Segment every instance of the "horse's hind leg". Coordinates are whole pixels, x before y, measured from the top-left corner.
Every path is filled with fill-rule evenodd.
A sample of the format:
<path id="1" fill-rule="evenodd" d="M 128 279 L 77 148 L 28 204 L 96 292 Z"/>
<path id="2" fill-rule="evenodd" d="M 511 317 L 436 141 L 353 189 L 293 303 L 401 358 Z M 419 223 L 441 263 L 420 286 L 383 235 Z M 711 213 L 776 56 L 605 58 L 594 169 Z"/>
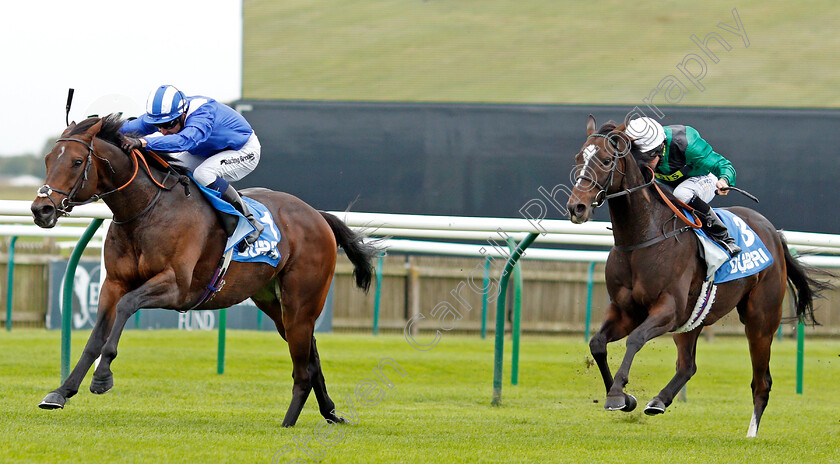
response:
<path id="1" fill-rule="evenodd" d="M 289 427 L 295 424 L 312 389 L 314 382 L 322 413 L 324 408 L 329 407 L 327 418 L 332 420 L 336 417 L 332 413 L 334 406 L 331 401 L 325 404 L 326 390 L 323 383 L 319 360 L 315 359 L 313 340 L 314 324 L 323 307 L 332 277 L 332 267 L 324 266 L 314 272 L 310 269 L 289 269 L 280 279 L 282 298 L 282 320 L 293 364 L 293 381 L 292 400 L 283 422 L 283 427 Z"/>
<path id="2" fill-rule="evenodd" d="M 321 414 L 328 420 L 335 422 L 343 422 L 345 421 L 334 413 L 335 407 L 335 403 L 328 397 L 327 391 L 314 336 L 311 336 L 311 349 L 308 356 L 307 372 L 311 383 L 312 390 L 314 390 Z M 252 297 L 257 306 L 274 321 L 278 331 L 283 338 L 288 341 L 283 320 L 283 306 L 280 301 L 275 298 L 272 291 L 271 298 L 261 299 L 256 296 Z M 275 284 L 271 283 L 271 287 L 273 288 Z M 293 378 L 295 378 L 295 373 L 293 370 Z M 290 341 L 290 351 L 292 350 Z"/>
<path id="3" fill-rule="evenodd" d="M 644 412 L 648 415 L 655 415 L 664 413 L 666 409 L 672 402 L 674 398 L 679 391 L 696 372 L 696 343 L 703 328 L 698 328 L 686 333 L 673 334 L 673 338 L 678 350 L 678 354 L 676 366 L 676 373 L 669 383 L 662 389 L 658 395 L 651 400 L 645 408 Z"/>
<path id="4" fill-rule="evenodd" d="M 313 335 L 312 340 L 309 369 L 312 386 L 319 404 L 319 409 L 323 417 L 329 421 L 341 423 L 345 422 L 343 418 L 335 414 L 335 404 L 329 396 L 326 389 L 325 380 L 322 370 L 314 336 Z"/>
<path id="5" fill-rule="evenodd" d="M 767 292 L 758 292 L 754 290 L 747 301 L 739 303 L 738 310 L 741 320 L 745 325 L 745 330 L 749 345 L 753 374 L 751 386 L 753 396 L 754 410 L 746 437 L 755 437 L 764 411 L 767 405 L 772 384 L 772 380 L 769 367 L 772 340 L 781 320 L 782 310 L 782 295 L 778 295 L 778 303 L 761 303 L 753 300 L 759 296 L 766 301 L 775 301 Z M 763 308 L 773 308 L 769 311 L 764 311 Z"/>

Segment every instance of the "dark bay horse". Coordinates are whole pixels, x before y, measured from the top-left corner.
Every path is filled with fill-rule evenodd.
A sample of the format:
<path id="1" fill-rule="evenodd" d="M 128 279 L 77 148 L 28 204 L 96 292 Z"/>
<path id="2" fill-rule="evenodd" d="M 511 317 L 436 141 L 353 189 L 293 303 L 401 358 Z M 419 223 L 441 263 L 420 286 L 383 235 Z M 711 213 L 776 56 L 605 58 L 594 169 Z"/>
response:
<path id="1" fill-rule="evenodd" d="M 590 115 L 587 124 L 587 140 L 575 158 L 577 172 L 573 192 L 567 204 L 572 222 L 583 223 L 590 219 L 595 208 L 607 200 L 616 246 L 610 251 L 605 270 L 606 283 L 610 299 L 602 326 L 590 341 L 590 350 L 600 370 L 607 391 L 606 410 L 632 411 L 636 406 L 636 398 L 624 392 L 633 358 L 648 340 L 683 326 L 690 317 L 706 274 L 706 265 L 698 256 L 698 244 L 692 233 L 680 234 L 674 213 L 655 192 L 650 182 L 635 157 L 638 152 L 624 132 L 626 124 L 608 123 L 596 130 L 595 119 Z M 687 332 L 672 335 L 678 351 L 675 376 L 645 408 L 645 414 L 652 415 L 663 413 L 678 392 L 696 371 L 695 356 L 697 340 L 703 326 L 711 325 L 735 308 L 746 331 L 753 368 L 752 390 L 754 409 L 747 436 L 754 437 L 768 401 L 772 381 L 769 369 L 770 349 L 774 335 L 780 324 L 787 281 L 793 286 L 798 319 L 809 318 L 813 323 L 813 299 L 829 285 L 813 278 L 811 273 L 820 271 L 806 267 L 792 256 L 784 239 L 767 219 L 751 209 L 736 207 L 729 209 L 745 221 L 761 239 L 773 257 L 773 264 L 757 274 L 718 285 L 716 297 L 708 315 L 699 326 Z M 607 362 L 607 344 L 627 337 L 625 356 L 614 378 Z"/>
<path id="2" fill-rule="evenodd" d="M 313 388 L 321 413 L 328 421 L 343 422 L 334 412 L 334 403 L 328 395 L 313 332 L 315 322 L 324 305 L 337 259 L 337 245 L 342 247 L 353 264 L 356 285 L 367 291 L 372 277 L 372 257 L 379 251 L 348 228 L 338 217 L 318 211 L 292 195 L 264 189 L 246 189 L 241 193 L 263 203 L 270 211 L 282 237 L 277 246 L 281 259 L 277 265 L 232 262 L 224 278 L 225 284 L 211 300 L 193 308 L 206 289 L 219 264 L 227 238 L 217 214 L 194 185 L 182 188 L 178 178 L 165 177 L 166 171 L 147 163 L 140 152 L 126 153 L 120 147 L 120 118 L 113 115 L 103 118 L 90 118 L 68 127 L 46 158 L 46 183 L 31 207 L 36 225 L 49 229 L 74 206 L 100 197 L 115 215 L 104 244 L 104 261 L 107 274 L 100 293 L 97 320 L 79 361 L 64 383 L 46 396 L 39 406 L 46 409 L 63 408 L 67 399 L 76 394 L 86 373 L 101 353 L 101 361 L 95 370 L 89 390 L 100 395 L 113 387 L 112 363 L 117 354 L 119 338 L 129 317 L 141 308 L 190 309 L 202 310 L 225 308 L 251 297 L 257 307 L 273 320 L 280 335 L 287 341 L 293 364 L 293 385 L 291 402 L 282 426 L 293 426 Z"/>

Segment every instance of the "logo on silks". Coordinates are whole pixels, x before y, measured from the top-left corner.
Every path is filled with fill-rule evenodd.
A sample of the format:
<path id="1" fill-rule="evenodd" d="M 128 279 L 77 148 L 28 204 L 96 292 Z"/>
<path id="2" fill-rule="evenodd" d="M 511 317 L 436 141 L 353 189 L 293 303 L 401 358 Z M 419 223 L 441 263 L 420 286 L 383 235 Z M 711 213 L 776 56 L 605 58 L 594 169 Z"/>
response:
<path id="1" fill-rule="evenodd" d="M 96 319 L 100 289 L 100 265 L 96 265 L 88 270 L 85 266 L 79 265 L 76 269 L 73 284 L 73 299 L 78 305 L 78 311 L 73 311 L 72 316 L 72 329 L 92 328 L 95 323 Z M 59 311 L 63 311 L 64 291 L 64 287 L 62 284 L 61 289 Z M 60 325 L 60 321 L 55 321 L 55 325 Z M 71 307 L 75 306 L 71 302 Z"/>

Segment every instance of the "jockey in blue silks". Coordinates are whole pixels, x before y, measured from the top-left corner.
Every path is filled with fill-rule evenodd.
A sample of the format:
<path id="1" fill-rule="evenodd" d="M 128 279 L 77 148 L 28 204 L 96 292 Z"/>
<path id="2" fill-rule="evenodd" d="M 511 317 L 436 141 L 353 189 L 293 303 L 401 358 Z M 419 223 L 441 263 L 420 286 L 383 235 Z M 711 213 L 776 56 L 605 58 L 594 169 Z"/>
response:
<path id="1" fill-rule="evenodd" d="M 176 160 L 173 164 L 182 166 L 193 172 L 194 179 L 203 185 L 220 193 L 222 199 L 228 202 L 246 218 L 255 230 L 244 238 L 247 246 L 256 241 L 264 227 L 254 216 L 230 182 L 240 180 L 255 169 L 260 159 L 261 147 L 258 139 L 252 128 L 243 116 L 228 106 L 208 97 L 198 96 L 187 97 L 172 85 L 163 85 L 151 92 L 147 100 L 146 113 L 138 118 L 124 122 L 121 131 L 124 135 L 122 148 L 128 151 L 140 147 L 169 154 Z M 162 136 L 143 138 L 158 131 Z"/>

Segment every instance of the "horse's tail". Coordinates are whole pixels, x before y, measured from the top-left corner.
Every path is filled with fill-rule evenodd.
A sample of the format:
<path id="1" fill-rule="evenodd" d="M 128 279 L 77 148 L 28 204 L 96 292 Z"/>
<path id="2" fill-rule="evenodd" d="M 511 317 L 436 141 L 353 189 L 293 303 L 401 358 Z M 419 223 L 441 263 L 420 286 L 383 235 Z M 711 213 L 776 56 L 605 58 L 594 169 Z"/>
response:
<path id="1" fill-rule="evenodd" d="M 321 211 L 320 213 L 328 223 L 334 234 L 338 245 L 343 248 L 347 256 L 354 266 L 354 271 L 353 273 L 357 286 L 367 292 L 373 277 L 374 268 L 371 260 L 381 252 L 373 243 L 364 243 L 364 237 L 352 231 L 344 222 L 334 215 Z"/>
<path id="2" fill-rule="evenodd" d="M 814 279 L 815 275 L 826 277 L 836 277 L 831 273 L 822 269 L 806 265 L 792 255 L 783 234 L 779 231 L 779 236 L 782 242 L 787 272 L 787 278 L 794 291 L 792 293 L 796 310 L 796 317 L 801 324 L 808 320 L 815 325 L 819 325 L 814 316 L 814 299 L 821 297 L 821 293 L 834 287 L 829 281 Z"/>

